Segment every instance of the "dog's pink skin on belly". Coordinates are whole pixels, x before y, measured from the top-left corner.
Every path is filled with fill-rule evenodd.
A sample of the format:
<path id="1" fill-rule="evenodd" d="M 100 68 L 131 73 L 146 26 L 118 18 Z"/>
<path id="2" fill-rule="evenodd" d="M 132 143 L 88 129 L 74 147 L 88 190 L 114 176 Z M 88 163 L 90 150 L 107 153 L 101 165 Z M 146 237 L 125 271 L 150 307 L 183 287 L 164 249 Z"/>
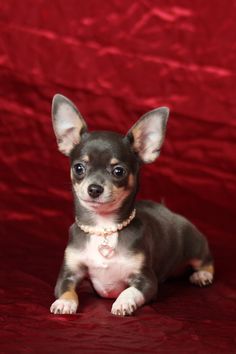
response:
<path id="1" fill-rule="evenodd" d="M 114 299 L 118 297 L 122 291 L 126 289 L 127 285 L 126 282 L 119 282 L 108 284 L 102 282 L 103 279 L 100 278 L 99 280 L 96 278 L 92 278 L 91 276 L 91 280 L 94 287 L 96 291 L 101 297 Z"/>

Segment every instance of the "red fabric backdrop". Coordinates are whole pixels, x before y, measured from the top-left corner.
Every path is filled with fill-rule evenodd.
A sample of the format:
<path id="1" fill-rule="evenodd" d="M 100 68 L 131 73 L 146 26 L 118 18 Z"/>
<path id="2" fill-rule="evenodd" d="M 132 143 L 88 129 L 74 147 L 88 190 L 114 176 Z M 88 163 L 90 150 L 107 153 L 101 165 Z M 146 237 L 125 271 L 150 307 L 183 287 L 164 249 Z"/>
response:
<path id="1" fill-rule="evenodd" d="M 1 276 L 0 289 L 1 353 L 124 353 L 129 352 L 152 353 L 236 353 L 235 338 L 236 310 L 235 265 L 236 246 L 235 233 L 236 190 L 235 181 L 236 102 L 235 98 L 236 48 L 236 6 L 234 0 L 197 1 L 179 0 L 154 1 L 148 0 L 131 1 L 61 0 L 0 0 L 0 160 Z M 76 103 L 92 129 L 114 129 L 125 133 L 140 115 L 157 106 L 166 105 L 171 109 L 167 135 L 162 154 L 157 163 L 143 168 L 140 197 L 166 201 L 166 205 L 190 218 L 208 237 L 216 262 L 216 280 L 212 287 L 205 289 L 193 288 L 185 279 L 163 284 L 157 301 L 141 309 L 132 318 L 115 318 L 110 313 L 111 301 L 98 298 L 86 283 L 80 291 L 81 305 L 77 316 L 54 316 L 48 313 L 53 297 L 53 288 L 67 239 L 67 228 L 73 220 L 73 210 L 67 159 L 58 153 L 51 125 L 50 108 L 52 96 L 58 92 L 64 94 Z"/>

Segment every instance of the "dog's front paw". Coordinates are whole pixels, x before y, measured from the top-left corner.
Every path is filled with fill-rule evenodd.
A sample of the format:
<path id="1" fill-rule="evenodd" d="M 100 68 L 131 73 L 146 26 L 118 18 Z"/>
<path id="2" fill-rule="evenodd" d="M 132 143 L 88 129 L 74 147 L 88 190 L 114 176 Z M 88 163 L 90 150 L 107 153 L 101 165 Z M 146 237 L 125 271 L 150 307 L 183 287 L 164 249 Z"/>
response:
<path id="1" fill-rule="evenodd" d="M 132 315 L 137 308 L 143 305 L 145 301 L 144 298 L 143 294 L 139 290 L 132 286 L 121 292 L 121 293 L 113 304 L 112 306 L 111 313 L 115 315 L 120 316 Z"/>
<path id="2" fill-rule="evenodd" d="M 75 300 L 59 299 L 52 304 L 50 308 L 50 312 L 56 314 L 72 314 L 76 313 L 78 305 L 78 304 Z"/>
<path id="3" fill-rule="evenodd" d="M 132 298 L 126 299 L 120 299 L 118 298 L 113 304 L 112 306 L 111 313 L 118 316 L 123 316 L 132 315 L 137 308 L 137 306 L 135 302 Z"/>

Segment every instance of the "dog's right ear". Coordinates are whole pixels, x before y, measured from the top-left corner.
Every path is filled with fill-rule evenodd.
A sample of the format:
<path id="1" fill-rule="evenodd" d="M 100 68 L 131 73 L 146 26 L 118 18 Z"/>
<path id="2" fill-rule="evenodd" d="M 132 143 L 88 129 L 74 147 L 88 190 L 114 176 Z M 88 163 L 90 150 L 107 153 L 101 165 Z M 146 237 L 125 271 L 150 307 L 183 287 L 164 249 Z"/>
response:
<path id="1" fill-rule="evenodd" d="M 161 147 L 163 143 L 165 135 L 166 126 L 169 114 L 169 108 L 165 107 L 161 107 L 148 112 L 142 116 L 132 128 L 128 132 L 127 136 L 131 143 L 135 152 L 137 153 L 142 162 L 147 163 L 151 163 L 159 156 Z"/>
<path id="2" fill-rule="evenodd" d="M 57 94 L 53 97 L 52 106 L 52 119 L 54 131 L 57 139 L 58 147 L 61 152 L 67 156 L 69 155 L 75 145 L 76 145 L 80 142 L 81 136 L 87 129 L 86 123 L 74 104 L 68 99 L 64 95 Z"/>

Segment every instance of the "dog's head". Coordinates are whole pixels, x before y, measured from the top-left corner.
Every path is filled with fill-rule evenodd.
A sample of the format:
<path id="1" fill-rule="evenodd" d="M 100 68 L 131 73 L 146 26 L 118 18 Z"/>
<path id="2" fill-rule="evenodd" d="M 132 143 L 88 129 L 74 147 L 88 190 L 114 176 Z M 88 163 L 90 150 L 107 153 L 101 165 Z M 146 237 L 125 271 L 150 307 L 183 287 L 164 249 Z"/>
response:
<path id="1" fill-rule="evenodd" d="M 54 96 L 52 106 L 52 113 L 53 125 L 59 149 L 65 155 L 70 157 L 71 165 L 71 176 L 74 193 L 80 204 L 87 210 L 102 213 L 111 213 L 118 210 L 123 207 L 125 203 L 132 203 L 137 190 L 137 182 L 139 168 L 141 163 L 152 163 L 159 155 L 164 138 L 169 111 L 166 107 L 159 108 L 151 111 L 142 116 L 134 126 L 129 131 L 125 136 L 118 133 L 103 131 L 88 132 L 86 124 L 82 116 L 73 103 L 62 95 L 58 94 Z"/>

